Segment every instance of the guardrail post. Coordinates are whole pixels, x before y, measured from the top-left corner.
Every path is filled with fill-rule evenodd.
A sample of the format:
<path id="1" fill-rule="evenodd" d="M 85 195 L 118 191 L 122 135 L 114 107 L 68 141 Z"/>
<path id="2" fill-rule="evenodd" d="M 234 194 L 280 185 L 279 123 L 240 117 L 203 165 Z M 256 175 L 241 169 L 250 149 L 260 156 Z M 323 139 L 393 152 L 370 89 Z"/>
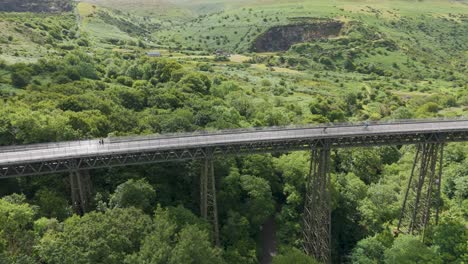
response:
<path id="1" fill-rule="evenodd" d="M 418 145 L 410 177 L 406 188 L 399 219 L 397 227 L 397 235 L 401 232 L 412 234 L 421 234 L 424 241 L 425 237 L 425 231 L 430 222 L 432 214 L 431 209 L 435 208 L 434 216 L 436 225 L 438 221 L 439 208 L 441 205 L 440 191 L 442 174 L 444 142 L 430 143 L 425 142 Z"/>
<path id="2" fill-rule="evenodd" d="M 303 220 L 303 226 L 304 250 L 308 255 L 312 255 L 319 261 L 323 263 L 331 263 L 331 207 L 330 184 L 330 144 L 326 142 L 321 146 L 312 148 L 311 152 L 310 169 L 306 184 L 306 193 Z"/>
<path id="3" fill-rule="evenodd" d="M 219 228 L 217 206 L 216 191 L 216 187 L 214 171 L 213 157 L 211 149 L 205 149 L 205 158 L 201 167 L 200 188 L 200 212 L 201 216 L 212 224 L 214 239 L 216 246 L 220 246 L 219 233 Z"/>

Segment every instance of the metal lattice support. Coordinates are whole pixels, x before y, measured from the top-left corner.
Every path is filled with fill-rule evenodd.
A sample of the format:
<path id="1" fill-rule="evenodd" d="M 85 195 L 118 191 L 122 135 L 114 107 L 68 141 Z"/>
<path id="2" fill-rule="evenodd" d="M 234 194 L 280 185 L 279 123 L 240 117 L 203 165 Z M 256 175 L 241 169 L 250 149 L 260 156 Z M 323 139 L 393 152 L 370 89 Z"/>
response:
<path id="1" fill-rule="evenodd" d="M 79 171 L 75 170 L 70 172 L 69 179 L 71 191 L 72 204 L 75 212 L 80 215 L 82 215 L 87 211 L 90 195 L 91 197 L 91 183 L 90 176 L 88 171 Z"/>
<path id="2" fill-rule="evenodd" d="M 319 261 L 325 263 L 331 263 L 331 219 L 330 174 L 330 149 L 328 144 L 322 147 L 312 149 L 311 153 L 310 170 L 306 184 L 306 194 L 303 223 L 304 250 L 308 255 L 312 255 Z"/>
<path id="3" fill-rule="evenodd" d="M 440 195 L 440 191 L 442 172 L 443 149 L 444 143 L 424 143 L 418 145 L 411 173 L 405 193 L 400 216 L 398 224 L 397 231 L 412 234 L 421 234 L 424 240 L 424 233 L 430 222 L 432 213 L 431 209 L 435 208 L 435 221 L 437 225 L 438 220 L 439 208 L 441 204 Z"/>
<path id="4" fill-rule="evenodd" d="M 213 159 L 211 153 L 207 153 L 207 156 L 203 162 L 201 167 L 200 188 L 200 208 L 201 216 L 212 224 L 213 229 L 214 241 L 217 246 L 220 246 L 219 233 L 218 213 L 217 209 L 216 190 Z"/>

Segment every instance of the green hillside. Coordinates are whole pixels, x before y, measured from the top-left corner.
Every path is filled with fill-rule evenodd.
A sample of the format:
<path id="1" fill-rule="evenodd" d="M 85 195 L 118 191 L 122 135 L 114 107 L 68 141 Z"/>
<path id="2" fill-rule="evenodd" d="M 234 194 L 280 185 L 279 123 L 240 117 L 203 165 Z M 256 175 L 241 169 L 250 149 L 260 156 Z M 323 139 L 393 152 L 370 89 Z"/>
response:
<path id="1" fill-rule="evenodd" d="M 466 1 L 327 0 L 87 0 L 76 4 L 72 11 L 54 13 L 32 12 L 0 12 L 0 146 L 119 136 L 257 127 L 430 118 L 468 118 L 468 5 Z M 69 175 L 48 175 L 15 179 L 0 179 L 0 263 L 89 264 L 168 263 L 172 264 L 201 263 L 257 264 L 269 253 L 262 252 L 263 245 L 276 244 L 274 263 L 319 263 L 302 252 L 302 216 L 304 208 L 310 152 L 292 152 L 218 158 L 214 161 L 219 215 L 220 247 L 213 246 L 213 229 L 199 214 L 200 163 L 196 161 L 146 165 L 89 171 L 90 192 L 83 217 L 71 199 Z M 442 202 L 439 225 L 432 219 L 425 233 L 399 234 L 396 230 L 416 150 L 415 145 L 336 150 L 331 156 L 332 263 L 467 263 L 468 144 L 446 144 L 443 158 Z M 266 222 L 275 224 L 270 234 L 265 234 Z M 273 234 L 274 241 L 264 241 Z"/>
<path id="2" fill-rule="evenodd" d="M 26 0 L 2 0 L 0 7 L 0 12 L 36 12 L 53 13 L 68 12 L 73 9 L 73 2 L 70 0 L 42 0 L 38 1 Z"/>

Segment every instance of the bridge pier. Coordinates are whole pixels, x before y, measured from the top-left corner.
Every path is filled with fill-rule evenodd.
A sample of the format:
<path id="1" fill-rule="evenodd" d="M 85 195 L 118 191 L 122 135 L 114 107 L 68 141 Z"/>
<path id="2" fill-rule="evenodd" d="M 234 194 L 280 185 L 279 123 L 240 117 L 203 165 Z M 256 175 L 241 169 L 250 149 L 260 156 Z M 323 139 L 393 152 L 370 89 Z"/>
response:
<path id="1" fill-rule="evenodd" d="M 201 168 L 200 185 L 200 213 L 202 217 L 206 220 L 211 223 L 213 229 L 214 241 L 216 246 L 220 246 L 219 233 L 218 213 L 217 209 L 216 188 L 214 169 L 213 157 L 211 152 L 207 151 L 206 158 L 203 160 Z"/>
<path id="2" fill-rule="evenodd" d="M 303 219 L 303 227 L 304 249 L 307 254 L 313 256 L 319 261 L 323 263 L 331 263 L 331 207 L 330 184 L 330 149 L 329 144 L 325 144 L 319 148 L 314 147 L 311 151 L 311 157 L 309 174 L 306 183 L 306 190 L 305 205 Z"/>
<path id="3" fill-rule="evenodd" d="M 405 193 L 397 229 L 398 233 L 402 232 L 410 234 L 414 234 L 418 233 L 422 235 L 424 241 L 425 231 L 430 221 L 432 213 L 431 209 L 435 208 L 435 224 L 438 224 L 438 216 L 441 203 L 440 193 L 443 161 L 443 153 L 444 143 L 421 143 L 417 147 L 416 153 L 407 187 Z"/>
<path id="4" fill-rule="evenodd" d="M 74 170 L 70 171 L 69 178 L 71 193 L 72 203 L 75 213 L 82 215 L 86 212 L 88 208 L 89 200 L 91 193 L 91 183 L 90 176 L 88 171 L 82 171 Z"/>

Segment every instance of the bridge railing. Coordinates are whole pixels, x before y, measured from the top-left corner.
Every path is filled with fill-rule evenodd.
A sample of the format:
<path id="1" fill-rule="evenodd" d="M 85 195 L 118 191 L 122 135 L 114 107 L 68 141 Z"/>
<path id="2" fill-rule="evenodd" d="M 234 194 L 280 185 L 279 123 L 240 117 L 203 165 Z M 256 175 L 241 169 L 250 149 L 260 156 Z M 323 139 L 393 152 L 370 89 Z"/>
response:
<path id="1" fill-rule="evenodd" d="M 11 152 L 29 150 L 50 149 L 55 148 L 68 147 L 79 146 L 88 145 L 92 142 L 98 142 L 98 138 L 94 140 L 82 140 L 70 141 L 58 142 L 42 143 L 38 143 L 23 145 L 0 146 L 0 153 L 7 152 Z"/>
<path id="2" fill-rule="evenodd" d="M 264 127 L 254 127 L 230 129 L 219 130 L 215 131 L 203 130 L 191 132 L 187 133 L 188 132 L 170 133 L 134 136 L 110 137 L 108 139 L 110 143 L 119 143 L 128 141 L 151 140 L 179 137 L 187 137 L 224 134 L 249 133 L 260 131 L 270 131 L 302 129 L 311 129 L 318 128 L 322 129 L 326 127 L 348 127 L 364 125 L 367 123 L 370 125 L 385 125 L 396 124 L 423 123 L 441 122 L 464 121 L 468 121 L 468 117 L 445 118 L 441 117 L 442 118 L 422 119 L 398 119 L 374 121 L 358 121 L 334 123 L 310 124 L 280 126 Z"/>
<path id="3" fill-rule="evenodd" d="M 370 121 L 360 121 L 336 123 L 320 124 L 296 125 L 265 127 L 258 127 L 231 129 L 212 131 L 200 131 L 180 133 L 156 134 L 137 136 L 109 137 L 105 139 L 105 144 L 122 143 L 132 141 L 143 141 L 163 139 L 178 138 L 201 136 L 218 135 L 223 134 L 227 135 L 232 134 L 249 133 L 261 131 L 271 131 L 320 128 L 329 127 L 347 127 L 365 125 L 366 122 L 373 126 L 378 125 L 400 124 L 417 123 L 447 122 L 460 121 L 468 121 L 468 117 L 458 117 L 456 118 L 444 118 L 422 119 L 406 119 L 392 120 Z M 30 150 L 47 150 L 66 147 L 67 148 L 79 147 L 95 145 L 99 145 L 99 139 L 93 139 L 91 140 L 83 140 L 47 143 L 43 143 L 24 145 L 17 145 L 0 147 L 0 153 L 12 152 Z"/>

